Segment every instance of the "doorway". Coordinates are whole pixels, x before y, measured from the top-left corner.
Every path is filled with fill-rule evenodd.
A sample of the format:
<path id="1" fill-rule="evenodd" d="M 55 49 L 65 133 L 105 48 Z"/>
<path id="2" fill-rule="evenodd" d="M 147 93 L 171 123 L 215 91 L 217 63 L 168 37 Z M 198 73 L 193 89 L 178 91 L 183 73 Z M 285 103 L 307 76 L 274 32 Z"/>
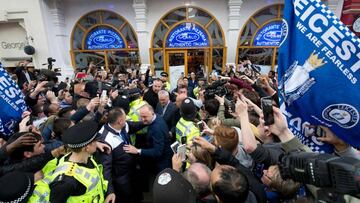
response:
<path id="1" fill-rule="evenodd" d="M 196 74 L 202 71 L 204 76 L 208 75 L 210 60 L 209 53 L 209 49 L 188 49 L 184 50 L 170 50 L 166 51 L 166 64 L 165 71 L 169 73 L 170 82 L 172 87 L 176 88 L 177 80 L 180 78 L 189 76 L 192 71 Z"/>

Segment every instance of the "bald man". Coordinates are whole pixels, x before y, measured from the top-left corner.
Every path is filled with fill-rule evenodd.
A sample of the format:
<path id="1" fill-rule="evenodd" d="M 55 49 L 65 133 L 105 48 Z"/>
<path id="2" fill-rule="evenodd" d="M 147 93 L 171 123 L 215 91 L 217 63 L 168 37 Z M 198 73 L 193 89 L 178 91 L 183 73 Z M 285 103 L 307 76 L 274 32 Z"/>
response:
<path id="1" fill-rule="evenodd" d="M 138 149 L 131 145 L 125 145 L 124 148 L 125 152 L 132 154 L 137 154 L 141 156 L 141 158 L 145 158 L 149 160 L 155 164 L 155 170 L 156 174 L 166 168 L 171 167 L 171 162 L 172 152 L 170 146 L 170 142 L 169 133 L 167 125 L 164 120 L 160 115 L 155 114 L 153 109 L 151 105 L 147 104 L 140 109 L 140 113 L 141 121 L 146 125 L 148 125 L 147 144 L 146 148 Z"/>
<path id="2" fill-rule="evenodd" d="M 212 194 L 210 188 L 210 179 L 211 171 L 205 164 L 199 163 L 194 163 L 190 165 L 190 166 L 183 174 L 184 178 L 188 180 L 191 184 L 195 190 L 197 195 L 197 200 L 200 202 L 215 202 L 215 198 Z"/>

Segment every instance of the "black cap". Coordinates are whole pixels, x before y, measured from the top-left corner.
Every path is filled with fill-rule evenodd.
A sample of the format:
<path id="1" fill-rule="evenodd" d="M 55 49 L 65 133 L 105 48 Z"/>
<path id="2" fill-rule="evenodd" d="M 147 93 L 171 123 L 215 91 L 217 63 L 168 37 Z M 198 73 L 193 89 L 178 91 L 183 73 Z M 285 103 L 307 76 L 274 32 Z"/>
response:
<path id="1" fill-rule="evenodd" d="M 92 121 L 86 121 L 79 123 L 67 129 L 62 136 L 62 141 L 70 148 L 81 148 L 89 144 L 96 138 L 98 125 L 96 122 Z"/>
<path id="2" fill-rule="evenodd" d="M 185 99 L 184 99 L 180 107 L 180 112 L 182 117 L 186 120 L 191 120 L 195 118 L 197 113 L 197 110 L 195 105 L 193 101 L 189 97 Z"/>
<path id="3" fill-rule="evenodd" d="M 168 168 L 158 174 L 154 182 L 153 187 L 153 195 L 154 203 L 196 203 L 196 193 L 192 186 L 186 179 L 182 177 L 182 175 L 172 169 Z"/>
<path id="4" fill-rule="evenodd" d="M 132 88 L 128 90 L 128 94 L 133 96 L 138 95 L 142 94 L 141 93 L 141 90 L 138 88 Z"/>
<path id="5" fill-rule="evenodd" d="M 27 201 L 32 194 L 34 189 L 34 175 L 30 173 L 19 172 L 15 171 L 16 172 L 11 172 L 6 174 L 0 178 L 0 202 L 12 202 L 23 203 L 27 202 Z"/>
<path id="6" fill-rule="evenodd" d="M 166 72 L 161 72 L 160 76 L 167 77 L 168 77 L 168 73 Z"/>
<path id="7" fill-rule="evenodd" d="M 113 102 L 113 104 L 112 102 L 113 107 L 118 107 L 122 108 L 125 112 L 126 114 L 128 113 L 130 109 L 129 105 L 130 101 L 128 97 L 125 95 L 119 95 Z"/>

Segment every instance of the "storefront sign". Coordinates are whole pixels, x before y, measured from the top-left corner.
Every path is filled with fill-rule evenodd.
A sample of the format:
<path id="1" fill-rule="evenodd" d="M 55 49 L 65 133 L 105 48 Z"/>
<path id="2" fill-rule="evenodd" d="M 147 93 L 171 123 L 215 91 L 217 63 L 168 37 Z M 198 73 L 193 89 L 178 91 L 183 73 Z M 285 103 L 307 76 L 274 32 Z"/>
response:
<path id="1" fill-rule="evenodd" d="M 8 42 L 2 41 L 1 44 L 1 48 L 4 49 L 17 49 L 21 50 L 25 47 L 26 43 L 27 42 Z"/>
<path id="2" fill-rule="evenodd" d="M 285 34 L 288 31 L 283 29 L 287 29 L 284 22 L 282 21 L 273 21 L 269 23 L 260 28 L 254 37 L 253 46 L 279 46 L 284 39 L 285 38 Z"/>
<path id="3" fill-rule="evenodd" d="M 111 28 L 105 27 L 107 28 L 101 27 L 97 28 L 96 28 L 89 32 L 86 38 L 86 44 L 85 49 L 91 50 L 104 49 L 114 49 L 125 48 L 125 45 L 124 41 L 121 36 L 118 32 Z"/>
<path id="4" fill-rule="evenodd" d="M 201 27 L 193 23 L 185 23 L 177 26 L 169 33 L 166 43 L 166 47 L 178 48 L 187 47 L 205 47 L 210 46 L 207 34 Z"/>

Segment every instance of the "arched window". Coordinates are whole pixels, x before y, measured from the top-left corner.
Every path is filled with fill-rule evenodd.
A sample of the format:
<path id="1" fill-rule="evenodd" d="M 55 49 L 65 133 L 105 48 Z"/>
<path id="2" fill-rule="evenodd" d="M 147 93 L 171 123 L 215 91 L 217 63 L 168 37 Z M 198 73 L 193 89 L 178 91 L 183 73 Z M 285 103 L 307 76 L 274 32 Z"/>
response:
<path id="1" fill-rule="evenodd" d="M 97 10 L 88 13 L 81 17 L 74 26 L 71 36 L 71 54 L 73 66 L 75 68 L 82 68 L 87 67 L 90 62 L 94 61 L 97 67 L 103 67 L 112 71 L 116 68 L 127 67 L 134 67 L 140 63 L 138 44 L 136 33 L 130 24 L 121 16 L 111 11 L 103 10 Z"/>
<path id="2" fill-rule="evenodd" d="M 191 71 L 196 71 L 198 67 L 202 67 L 206 73 L 214 69 L 221 71 L 225 64 L 226 51 L 224 33 L 217 19 L 207 11 L 201 8 L 191 6 L 186 7 L 179 7 L 172 10 L 165 14 L 158 22 L 153 30 L 150 53 L 152 65 L 155 67 L 155 70 L 160 71 L 164 70 L 170 72 L 169 67 L 173 65 L 180 65 L 181 57 L 185 57 L 184 61 L 185 65 L 185 74 Z"/>
<path id="3" fill-rule="evenodd" d="M 236 64 L 239 64 L 242 59 L 247 58 L 252 61 L 252 63 L 260 66 L 274 69 L 277 63 L 278 47 L 282 39 L 281 31 L 283 23 L 282 19 L 283 13 L 283 4 L 276 4 L 264 8 L 257 12 L 252 16 L 248 20 L 241 30 L 240 35 L 238 40 L 238 44 Z"/>

